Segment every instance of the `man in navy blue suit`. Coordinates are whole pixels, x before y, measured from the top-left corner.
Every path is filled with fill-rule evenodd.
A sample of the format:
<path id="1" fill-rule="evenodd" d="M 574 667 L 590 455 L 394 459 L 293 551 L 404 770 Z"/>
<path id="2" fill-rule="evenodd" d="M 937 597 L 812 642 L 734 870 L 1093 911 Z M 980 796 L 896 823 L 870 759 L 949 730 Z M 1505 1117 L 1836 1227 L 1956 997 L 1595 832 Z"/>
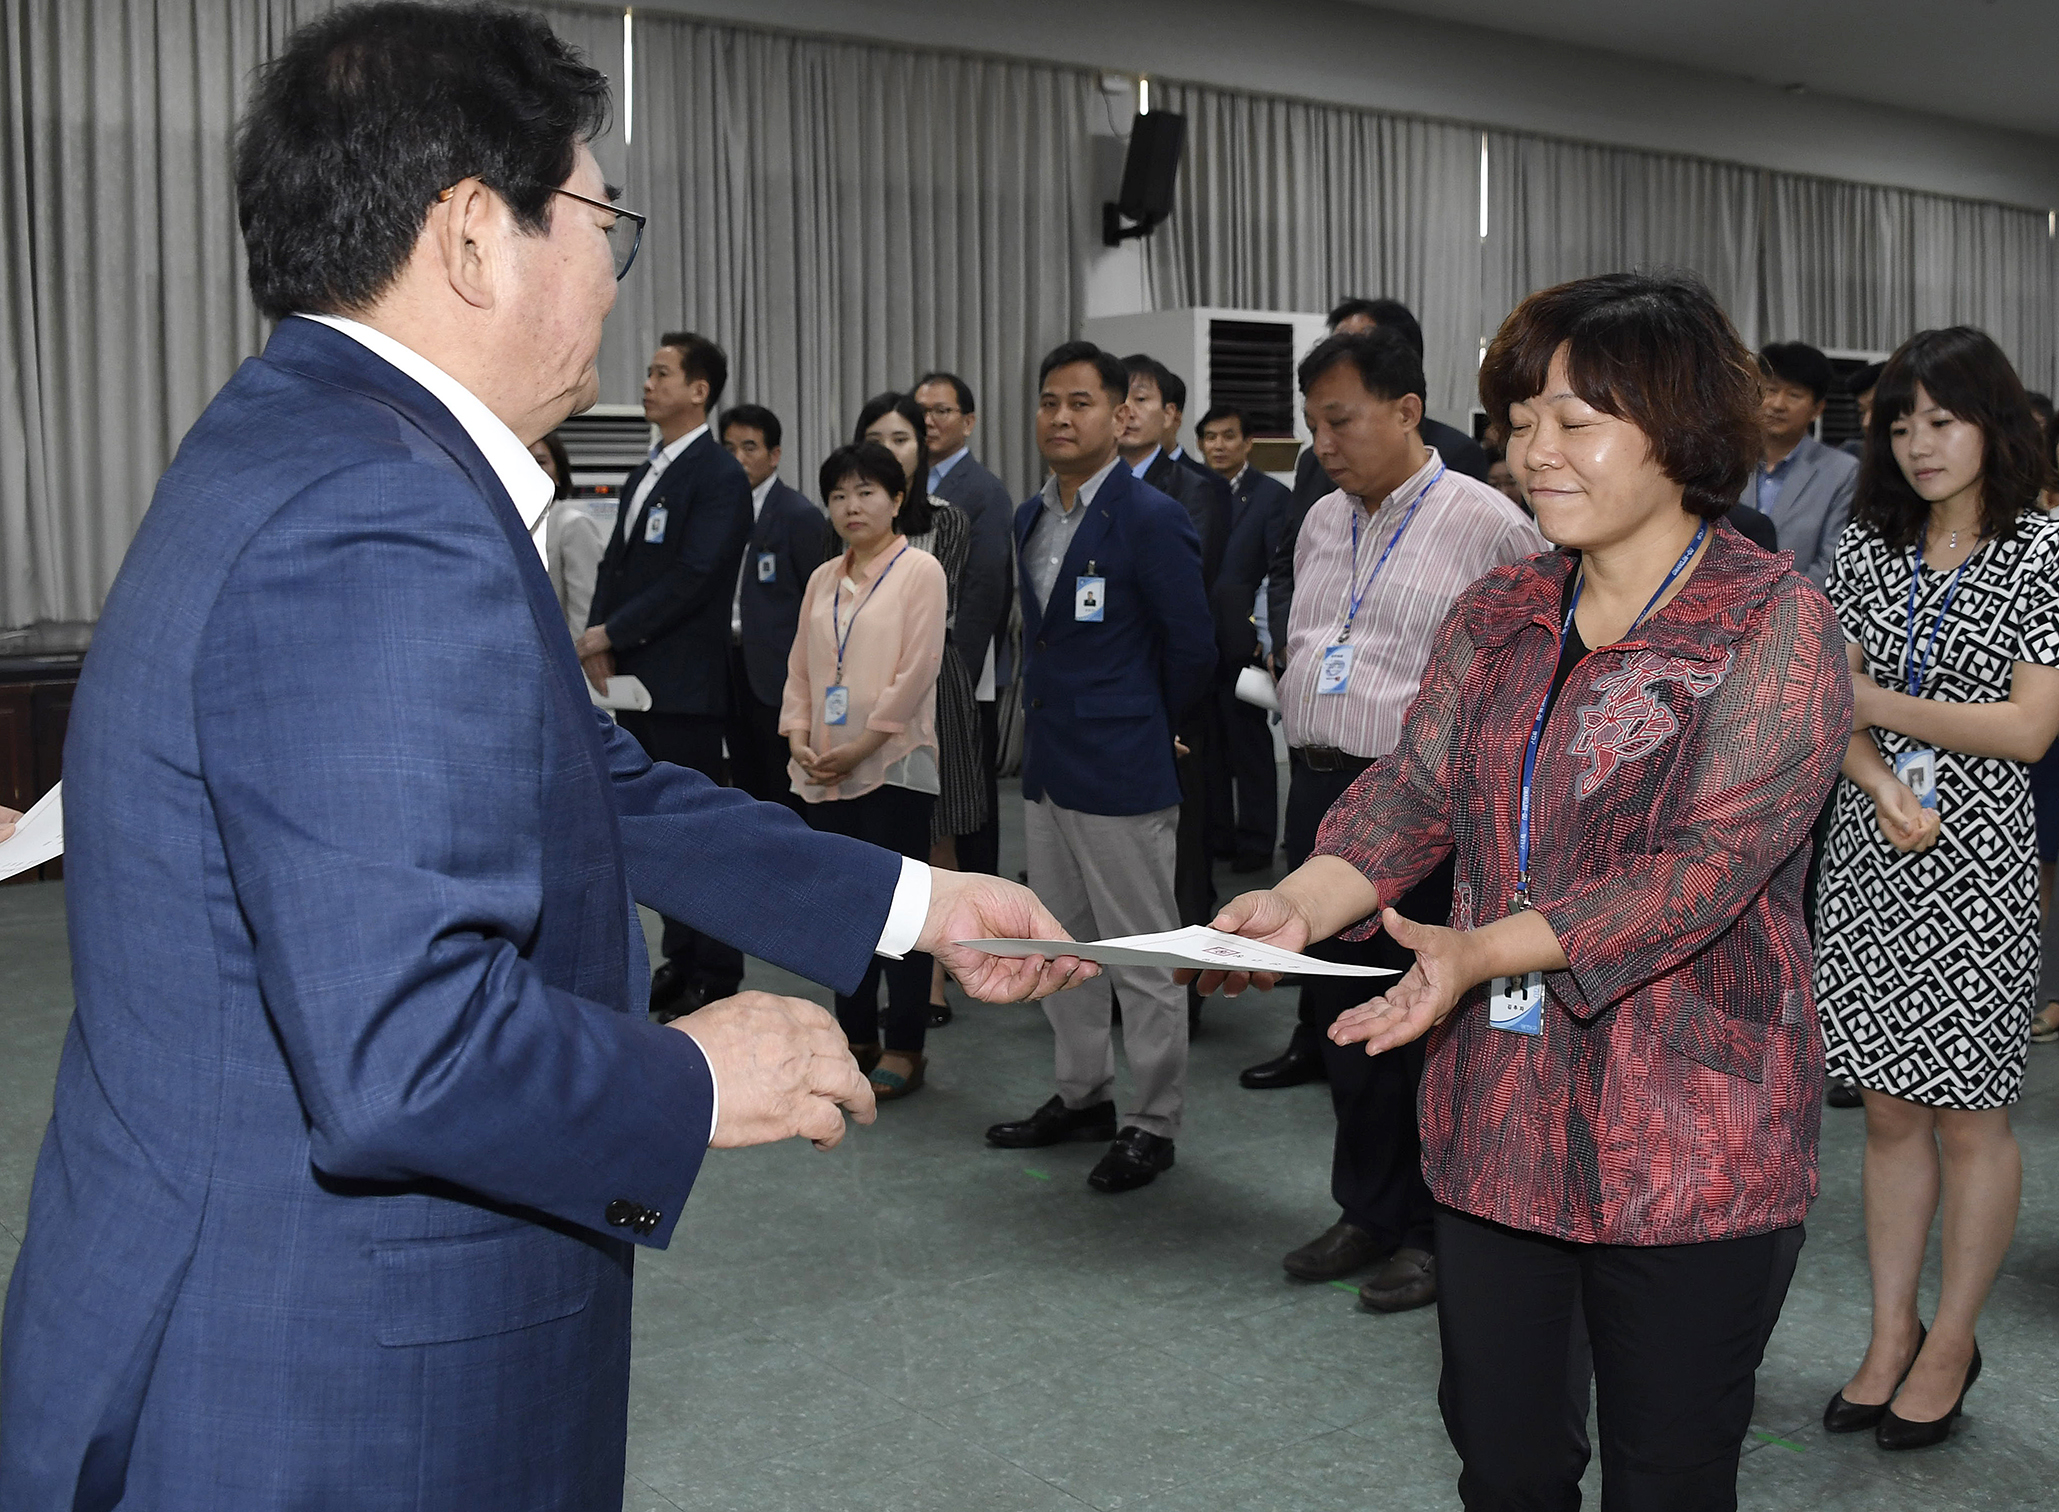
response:
<path id="1" fill-rule="evenodd" d="M 1178 926 L 1173 872 L 1181 790 L 1175 767 L 1175 731 L 1208 690 L 1217 655 L 1201 573 L 1201 544 L 1185 508 L 1121 466 L 1116 440 L 1129 416 L 1130 381 L 1122 362 L 1083 340 L 1057 347 L 1041 364 L 1036 440 L 1052 472 L 1040 494 L 1021 506 L 1015 522 L 1022 598 L 1025 838 L 1031 884 L 1060 920 L 1097 938 L 1168 930 Z M 1111 973 L 1119 988 L 1134 1097 L 1131 1112 L 1117 1121 L 1109 988 L 1098 981 L 1052 997 L 1045 1005 L 1055 1036 L 1057 1094 L 1027 1118 L 990 1127 L 987 1140 L 1006 1148 L 1036 1147 L 1076 1139 L 1114 1140 L 1088 1178 L 1095 1189 L 1115 1193 L 1144 1185 L 1172 1166 L 1183 1106 L 1189 1028 L 1186 992 L 1165 969 L 1117 968 Z"/>
<path id="2" fill-rule="evenodd" d="M 1293 498 L 1286 486 L 1248 464 L 1253 440 L 1247 415 L 1233 405 L 1212 405 L 1197 427 L 1199 448 L 1208 465 L 1230 488 L 1232 508 L 1223 566 L 1215 595 L 1220 634 L 1236 638 L 1225 646 L 1215 694 L 1225 740 L 1219 790 L 1210 795 L 1219 828 L 1235 835 L 1233 870 L 1246 874 L 1269 866 L 1277 835 L 1277 766 L 1268 711 L 1236 698 L 1236 674 L 1256 660 L 1260 649 L 1256 619 L 1270 562 L 1290 522 Z"/>
<path id="3" fill-rule="evenodd" d="M 706 1150 L 802 1136 L 829 1147 L 874 1104 L 831 1016 L 812 1003 L 747 993 L 660 1028 L 640 1012 L 645 960 L 631 900 L 645 901 L 799 973 L 850 990 L 876 952 L 935 951 L 977 996 L 1020 996 L 1070 980 L 1078 962 L 1005 963 L 950 944 L 980 934 L 1058 936 L 1028 891 L 988 878 L 939 875 L 649 757 L 593 710 L 537 545 L 553 491 L 526 446 L 594 399 L 601 325 L 635 244 L 586 144 L 606 121 L 606 83 L 529 13 L 389 3 L 335 11 L 297 34 L 261 76 L 238 144 L 238 199 L 254 296 L 277 330 L 210 403 L 164 476 L 109 596 L 77 692 L 66 753 L 67 904 L 76 997 L 0 1337 L 0 1507 L 12 1508 L 613 1510 L 622 1497 L 633 1251 L 669 1243 Z"/>
<path id="4" fill-rule="evenodd" d="M 746 403 L 723 412 L 720 425 L 721 443 L 743 470 L 750 487 L 754 521 L 738 579 L 731 620 L 730 716 L 726 731 L 732 781 L 754 797 L 798 807 L 788 770 L 789 746 L 776 729 L 802 597 L 809 577 L 828 555 L 830 534 L 824 513 L 778 477 L 784 432 L 778 415 L 763 406 Z"/>
<path id="5" fill-rule="evenodd" d="M 693 332 L 669 332 L 661 336 L 647 367 L 642 393 L 644 414 L 660 435 L 647 460 L 628 475 L 618 503 L 616 521 L 599 567 L 587 627 L 575 644 L 597 690 L 615 673 L 637 677 L 650 695 L 650 709 L 620 713 L 619 722 L 654 759 L 689 767 L 720 782 L 724 773 L 723 740 L 730 707 L 731 615 L 738 573 L 752 525 L 749 480 L 712 434 L 708 420 L 727 382 L 728 358 L 717 344 Z M 650 1010 L 664 1020 L 733 994 L 742 983 L 743 954 L 725 942 L 668 915 L 660 944 L 665 960 L 651 980 Z"/>

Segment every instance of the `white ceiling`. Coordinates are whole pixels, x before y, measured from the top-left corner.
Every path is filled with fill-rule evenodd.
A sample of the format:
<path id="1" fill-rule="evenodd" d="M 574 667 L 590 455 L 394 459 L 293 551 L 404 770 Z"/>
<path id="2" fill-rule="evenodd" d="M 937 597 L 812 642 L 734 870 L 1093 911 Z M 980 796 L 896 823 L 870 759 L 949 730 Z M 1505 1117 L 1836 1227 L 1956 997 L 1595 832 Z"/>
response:
<path id="1" fill-rule="evenodd" d="M 1983 124 L 2059 136 L 2059 0 L 1360 0 L 1371 7 L 1734 75 L 1767 84 L 1889 105 Z"/>

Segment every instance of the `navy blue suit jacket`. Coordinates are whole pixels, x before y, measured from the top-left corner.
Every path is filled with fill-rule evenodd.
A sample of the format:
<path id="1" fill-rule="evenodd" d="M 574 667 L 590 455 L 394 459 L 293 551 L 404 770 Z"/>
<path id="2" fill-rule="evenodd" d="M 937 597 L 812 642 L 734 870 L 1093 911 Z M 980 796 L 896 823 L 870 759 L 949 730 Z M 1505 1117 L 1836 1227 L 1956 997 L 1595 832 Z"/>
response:
<path id="1" fill-rule="evenodd" d="M 1253 613 L 1258 586 L 1267 579 L 1272 561 L 1293 521 L 1294 500 L 1290 490 L 1271 476 L 1248 466 L 1231 490 L 1232 504 L 1228 536 L 1215 600 L 1224 657 L 1223 675 L 1233 681 L 1237 671 L 1252 659 L 1258 645 Z M 1284 636 L 1283 626 L 1274 635 Z"/>
<path id="2" fill-rule="evenodd" d="M 1015 503 L 999 479 L 969 454 L 947 472 L 931 496 L 956 505 L 966 515 L 971 528 L 966 564 L 961 574 L 955 627 L 952 637 L 972 679 L 977 683 L 989 646 L 1006 626 L 1012 588 L 1011 530 Z"/>
<path id="3" fill-rule="evenodd" d="M 668 1244 L 702 1159 L 712 1110 L 706 1060 L 688 1039 L 645 1018 L 646 961 L 632 898 L 814 979 L 854 988 L 875 948 L 900 868 L 896 856 L 809 830 L 790 813 L 660 764 L 592 709 L 543 564 L 497 477 L 450 413 L 411 380 L 341 332 L 290 318 L 217 395 L 178 449 L 114 583 L 77 691 L 66 750 L 67 907 L 76 1000 L 7 1303 L 0 1371 L 0 1507 L 614 1509 L 622 1491 L 633 1244 Z"/>
<path id="4" fill-rule="evenodd" d="M 787 678 L 788 660 L 808 579 L 827 557 L 830 539 L 824 514 L 800 493 L 775 478 L 756 521 L 744 556 L 739 597 L 742 652 L 751 693 L 760 703 L 776 707 L 781 703 Z M 761 562 L 770 557 L 772 577 L 764 577 Z"/>
<path id="5" fill-rule="evenodd" d="M 684 449 L 665 470 L 633 520 L 630 516 L 635 493 L 651 464 L 646 463 L 631 472 L 623 487 L 615 527 L 598 570 L 588 625 L 606 624 L 618 673 L 639 677 L 650 692 L 655 712 L 719 716 L 727 713 L 731 597 L 752 525 L 749 478 L 709 431 Z M 654 544 L 644 538 L 652 510 L 667 509 L 664 541 Z"/>
<path id="6" fill-rule="evenodd" d="M 1172 741 L 1179 720 L 1208 689 L 1217 658 L 1207 596 L 1202 582 L 1199 538 L 1183 504 L 1139 481 L 1119 461 L 1091 501 L 1061 564 L 1049 605 L 1039 602 L 1026 570 L 1022 571 L 1025 735 L 1022 781 L 1024 797 L 1102 816 L 1154 812 L 1181 802 Z M 1085 574 L 1105 578 L 1104 618 L 1098 623 L 1074 618 L 1075 580 Z M 1040 495 L 1020 506 L 1015 520 L 1019 559 L 1044 506 Z"/>

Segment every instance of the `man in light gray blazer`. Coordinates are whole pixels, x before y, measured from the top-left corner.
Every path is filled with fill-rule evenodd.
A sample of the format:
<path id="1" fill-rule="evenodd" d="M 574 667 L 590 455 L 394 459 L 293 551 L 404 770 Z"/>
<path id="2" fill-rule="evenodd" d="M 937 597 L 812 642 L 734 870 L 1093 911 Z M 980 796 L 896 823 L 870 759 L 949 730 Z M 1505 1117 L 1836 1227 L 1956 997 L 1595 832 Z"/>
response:
<path id="1" fill-rule="evenodd" d="M 1820 350 L 1801 342 L 1771 343 L 1760 353 L 1762 457 L 1739 502 L 1756 508 L 1772 520 L 1782 549 L 1792 550 L 1796 569 L 1821 588 L 1828 580 L 1838 538 L 1848 515 L 1859 468 L 1855 458 L 1809 438 L 1808 429 L 1822 414 L 1827 393 L 1836 380 L 1830 361 Z"/>

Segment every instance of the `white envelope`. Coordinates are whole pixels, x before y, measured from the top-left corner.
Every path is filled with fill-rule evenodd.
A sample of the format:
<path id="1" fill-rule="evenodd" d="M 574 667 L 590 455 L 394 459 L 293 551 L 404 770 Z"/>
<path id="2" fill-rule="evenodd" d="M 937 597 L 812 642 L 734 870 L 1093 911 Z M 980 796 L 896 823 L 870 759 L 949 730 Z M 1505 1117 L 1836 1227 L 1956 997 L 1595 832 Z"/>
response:
<path id="1" fill-rule="evenodd" d="M 1100 964 L 1366 978 L 1399 976 L 1397 970 L 1324 961 L 1197 925 L 1167 932 L 1076 943 L 1018 939 L 969 940 L 956 942 L 992 955 L 1011 957 L 1070 955 Z"/>
<path id="2" fill-rule="evenodd" d="M 5 841 L 0 841 L 0 882 L 60 856 L 64 850 L 61 782 L 38 800 L 17 823 L 14 834 Z"/>
<path id="3" fill-rule="evenodd" d="M 586 686 L 592 703 L 601 708 L 613 711 L 648 711 L 652 706 L 652 697 L 640 679 L 631 675 L 615 675 L 608 678 L 605 693 L 595 689 L 589 679 Z"/>

